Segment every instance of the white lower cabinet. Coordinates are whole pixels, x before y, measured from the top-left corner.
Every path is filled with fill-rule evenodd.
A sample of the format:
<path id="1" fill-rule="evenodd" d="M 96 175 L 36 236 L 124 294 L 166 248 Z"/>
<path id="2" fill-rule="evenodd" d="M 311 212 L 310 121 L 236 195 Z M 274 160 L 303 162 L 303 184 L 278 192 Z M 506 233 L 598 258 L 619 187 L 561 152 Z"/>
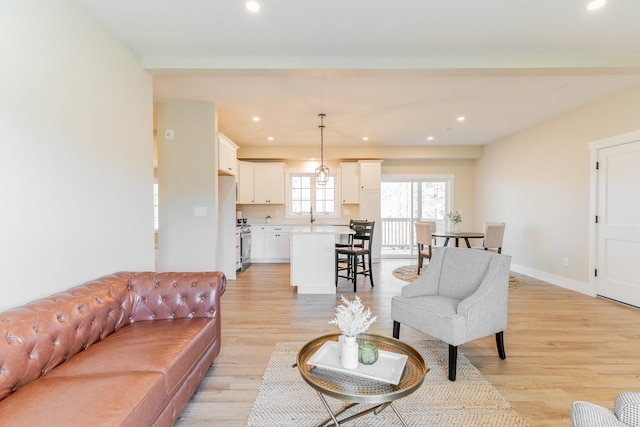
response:
<path id="1" fill-rule="evenodd" d="M 251 262 L 260 262 L 265 258 L 265 254 L 264 247 L 265 249 L 264 238 L 264 228 L 260 226 L 251 226 Z"/>
<path id="2" fill-rule="evenodd" d="M 290 234 L 291 226 L 281 226 L 266 225 L 262 226 L 252 226 L 252 254 L 251 258 L 252 262 L 264 263 L 289 262 L 291 257 L 290 250 Z"/>

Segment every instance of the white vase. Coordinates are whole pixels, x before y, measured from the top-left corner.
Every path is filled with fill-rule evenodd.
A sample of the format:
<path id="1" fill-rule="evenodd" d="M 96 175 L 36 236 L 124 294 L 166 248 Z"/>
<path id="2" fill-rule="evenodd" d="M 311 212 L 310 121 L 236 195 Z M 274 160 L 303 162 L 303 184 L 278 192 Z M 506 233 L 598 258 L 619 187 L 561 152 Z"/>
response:
<path id="1" fill-rule="evenodd" d="M 459 233 L 460 231 L 460 222 L 454 222 L 453 225 L 453 232 L 455 233 Z"/>
<path id="2" fill-rule="evenodd" d="M 341 345 L 341 363 L 343 368 L 348 369 L 354 369 L 358 367 L 358 345 L 355 337 L 351 337 L 345 336 L 343 341 Z"/>

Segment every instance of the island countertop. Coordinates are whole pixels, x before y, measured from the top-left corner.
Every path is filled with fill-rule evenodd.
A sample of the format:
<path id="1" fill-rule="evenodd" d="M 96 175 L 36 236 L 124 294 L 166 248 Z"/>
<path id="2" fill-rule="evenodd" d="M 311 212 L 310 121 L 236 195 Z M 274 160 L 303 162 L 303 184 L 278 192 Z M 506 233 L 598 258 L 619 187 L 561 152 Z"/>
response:
<path id="1" fill-rule="evenodd" d="M 328 225 L 295 225 L 290 231 L 292 234 L 297 233 L 315 233 L 338 234 L 353 234 L 354 230 L 346 226 Z"/>

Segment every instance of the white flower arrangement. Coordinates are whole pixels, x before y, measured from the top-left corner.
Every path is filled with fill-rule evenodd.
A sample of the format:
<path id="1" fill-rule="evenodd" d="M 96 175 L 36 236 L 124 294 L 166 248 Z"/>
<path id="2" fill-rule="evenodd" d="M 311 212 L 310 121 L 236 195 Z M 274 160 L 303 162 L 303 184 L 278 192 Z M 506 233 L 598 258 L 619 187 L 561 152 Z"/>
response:
<path id="1" fill-rule="evenodd" d="M 332 320 L 329 323 L 337 326 L 346 337 L 354 337 L 359 334 L 366 332 L 372 323 L 376 322 L 377 316 L 371 317 L 372 314 L 369 308 L 365 309 L 358 295 L 356 296 L 352 302 L 343 296 L 341 296 L 342 304 L 335 307 L 336 317 Z"/>
<path id="2" fill-rule="evenodd" d="M 460 212 L 456 210 L 448 213 L 447 216 L 451 222 L 456 223 L 461 223 L 462 221 L 462 217 Z"/>

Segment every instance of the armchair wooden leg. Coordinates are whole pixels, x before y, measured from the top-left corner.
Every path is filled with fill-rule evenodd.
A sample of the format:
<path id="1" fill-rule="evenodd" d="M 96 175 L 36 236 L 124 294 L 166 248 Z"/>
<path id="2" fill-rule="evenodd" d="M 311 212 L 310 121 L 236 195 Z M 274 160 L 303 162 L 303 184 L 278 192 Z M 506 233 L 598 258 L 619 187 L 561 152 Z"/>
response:
<path id="1" fill-rule="evenodd" d="M 399 339 L 400 335 L 400 323 L 396 321 L 393 321 L 393 337 L 397 339 Z"/>
<path id="2" fill-rule="evenodd" d="M 504 331 L 503 331 L 496 333 L 496 342 L 499 355 L 500 359 L 504 360 L 505 358 L 506 360 L 506 355 L 504 345 Z"/>
<path id="3" fill-rule="evenodd" d="M 457 346 L 449 345 L 449 380 L 451 381 L 455 381 L 456 379 L 457 367 Z"/>

